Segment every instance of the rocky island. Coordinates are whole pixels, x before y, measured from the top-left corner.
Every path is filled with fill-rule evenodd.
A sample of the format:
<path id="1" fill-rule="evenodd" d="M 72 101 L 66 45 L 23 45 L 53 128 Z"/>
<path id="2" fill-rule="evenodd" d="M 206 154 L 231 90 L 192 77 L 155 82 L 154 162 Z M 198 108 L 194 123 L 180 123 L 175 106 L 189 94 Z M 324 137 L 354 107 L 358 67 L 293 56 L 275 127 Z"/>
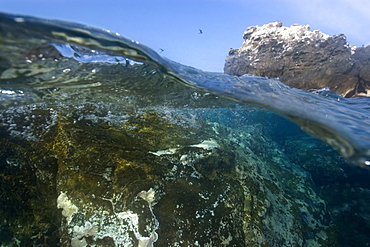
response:
<path id="1" fill-rule="evenodd" d="M 228 74 L 240 76 L 246 74 L 276 78 L 289 86 L 307 90 L 313 90 L 327 87 L 334 92 L 344 97 L 370 96 L 370 46 L 364 47 L 358 47 L 352 46 L 347 42 L 346 37 L 342 34 L 331 36 L 325 34 L 318 30 L 310 31 L 310 25 L 299 25 L 295 24 L 289 27 L 283 27 L 281 20 L 261 26 L 254 26 L 247 28 L 243 35 L 244 42 L 241 48 L 237 49 L 231 49 L 225 63 L 224 72 Z"/>

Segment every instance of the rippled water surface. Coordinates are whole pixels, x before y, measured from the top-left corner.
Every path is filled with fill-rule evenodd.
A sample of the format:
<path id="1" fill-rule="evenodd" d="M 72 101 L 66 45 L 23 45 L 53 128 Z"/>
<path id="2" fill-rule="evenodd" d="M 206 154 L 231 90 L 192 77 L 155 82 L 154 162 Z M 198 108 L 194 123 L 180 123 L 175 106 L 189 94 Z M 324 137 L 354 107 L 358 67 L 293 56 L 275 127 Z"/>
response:
<path id="1" fill-rule="evenodd" d="M 370 110 L 368 98 L 345 99 L 325 88 L 312 92 L 291 88 L 274 79 L 246 75 L 239 77 L 203 71 L 177 63 L 162 57 L 148 47 L 111 32 L 71 23 L 4 14 L 0 14 L 0 165 L 1 177 L 0 204 L 5 205 L 0 213 L 0 245 L 23 243 L 27 246 L 50 246 L 55 243 L 66 246 L 176 246 L 336 246 L 369 241 L 367 234 L 359 230 L 359 226 L 370 229 L 364 222 L 370 214 L 367 209 L 369 204 L 368 166 L 370 162 Z M 317 138 L 305 134 L 301 129 Z M 354 227 L 347 227 L 350 221 Z"/>
<path id="2" fill-rule="evenodd" d="M 161 57 L 151 49 L 135 41 L 131 41 L 111 32 L 63 22 L 42 20 L 28 17 L 1 15 L 2 45 L 2 74 L 1 79 L 2 91 L 2 100 L 10 104 L 16 101 L 28 102 L 35 101 L 55 100 L 70 98 L 71 94 L 77 93 L 79 97 L 89 97 L 88 92 L 95 91 L 94 100 L 102 100 L 109 102 L 113 98 L 120 101 L 125 97 L 129 97 L 128 88 L 135 88 L 135 93 L 157 95 L 160 97 L 169 97 L 165 100 L 167 104 L 179 103 L 184 106 L 192 103 L 206 107 L 211 107 L 217 103 L 207 100 L 196 102 L 187 102 L 188 98 L 180 99 L 175 95 L 182 94 L 179 83 L 205 91 L 202 95 L 216 95 L 240 102 L 246 102 L 266 107 L 276 111 L 299 125 L 306 131 L 336 147 L 342 155 L 360 165 L 367 165 L 370 153 L 369 102 L 368 98 L 346 99 L 338 96 L 325 89 L 312 93 L 288 87 L 274 79 L 246 76 L 238 77 L 217 73 L 206 72 L 179 64 Z M 116 75 L 140 79 L 144 75 L 151 73 L 153 77 L 164 78 L 172 81 L 170 86 L 152 91 L 154 87 L 144 87 L 135 81 L 126 81 L 114 82 L 110 77 L 110 70 L 114 70 Z M 145 63 L 149 68 L 142 74 L 134 74 L 126 68 Z M 76 90 L 62 93 L 57 91 L 72 88 Z M 100 73 L 105 73 L 106 79 L 98 78 Z M 100 63 L 104 63 L 104 68 L 99 68 Z M 43 51 L 45 57 L 38 57 Z M 162 98 L 157 104 L 164 103 Z M 50 61 L 47 57 L 56 59 Z M 6 68 L 12 66 L 11 70 Z"/>

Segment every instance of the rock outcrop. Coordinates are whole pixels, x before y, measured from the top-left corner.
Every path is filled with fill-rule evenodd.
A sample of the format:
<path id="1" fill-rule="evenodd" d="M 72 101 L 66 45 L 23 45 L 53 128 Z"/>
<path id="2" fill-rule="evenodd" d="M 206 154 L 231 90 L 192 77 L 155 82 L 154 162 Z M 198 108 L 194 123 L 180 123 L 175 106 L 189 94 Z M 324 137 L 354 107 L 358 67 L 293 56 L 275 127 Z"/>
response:
<path id="1" fill-rule="evenodd" d="M 278 77 L 280 81 L 290 86 L 306 90 L 321 89 L 319 88 L 328 87 L 333 91 L 338 94 L 345 97 L 370 96 L 370 46 L 364 47 L 360 47 L 350 46 L 346 40 L 346 37 L 342 34 L 330 36 L 319 31 L 320 30 L 310 31 L 310 25 L 293 25 L 289 27 L 283 27 L 282 22 L 278 21 L 260 26 L 254 26 L 247 28 L 243 35 L 244 41 L 242 47 L 238 49 L 231 49 L 225 63 L 224 72 L 228 74 L 235 75 L 251 74 L 259 76 Z"/>

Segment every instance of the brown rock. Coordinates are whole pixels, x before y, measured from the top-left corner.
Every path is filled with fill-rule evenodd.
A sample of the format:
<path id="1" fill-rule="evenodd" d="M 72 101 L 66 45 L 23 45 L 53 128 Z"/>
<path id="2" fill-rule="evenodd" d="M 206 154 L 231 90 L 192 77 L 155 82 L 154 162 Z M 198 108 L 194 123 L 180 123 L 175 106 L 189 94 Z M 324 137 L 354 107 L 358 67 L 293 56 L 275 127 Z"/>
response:
<path id="1" fill-rule="evenodd" d="M 283 27 L 281 21 L 267 24 L 261 27 L 257 26 L 249 27 L 244 33 L 243 37 L 245 40 L 241 48 L 237 49 L 231 49 L 225 63 L 224 72 L 228 74 L 235 75 L 251 74 L 259 76 L 278 77 L 280 81 L 290 86 L 306 90 L 313 90 L 328 87 L 333 91 L 338 94 L 345 97 L 370 96 L 369 86 L 370 80 L 370 47 L 362 48 L 351 46 L 347 43 L 346 38 L 343 34 L 331 36 L 325 34 L 317 30 L 311 31 L 309 25 L 293 25 L 289 27 Z"/>

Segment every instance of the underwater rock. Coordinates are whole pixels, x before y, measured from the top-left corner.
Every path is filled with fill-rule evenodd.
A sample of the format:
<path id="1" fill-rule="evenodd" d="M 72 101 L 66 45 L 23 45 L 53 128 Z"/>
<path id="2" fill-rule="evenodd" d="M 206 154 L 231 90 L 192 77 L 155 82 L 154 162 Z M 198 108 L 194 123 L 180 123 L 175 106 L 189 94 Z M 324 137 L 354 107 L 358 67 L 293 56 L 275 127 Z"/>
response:
<path id="1" fill-rule="evenodd" d="M 192 86 L 164 73 L 166 66 L 155 66 L 161 59 L 146 48 L 136 43 L 99 30 L 58 22 L 50 29 L 50 21 L 36 20 L 36 30 L 33 26 L 35 19 L 13 17 L 0 22 L 2 28 L 0 69 L 1 73 L 0 138 L 0 246 L 252 246 L 339 246 L 350 243 L 369 242 L 369 226 L 364 223 L 370 214 L 368 204 L 369 174 L 359 167 L 351 169 L 331 147 L 306 135 L 296 125 L 265 109 L 228 98 L 197 86 L 208 83 L 208 89 L 221 87 L 227 81 L 219 80 L 219 76 L 232 78 L 224 74 L 201 77 L 201 83 Z M 31 50 L 33 55 L 49 44 L 72 51 L 72 56 L 53 57 L 30 60 L 23 56 Z M 241 81 L 226 90 L 238 89 L 239 94 L 247 93 L 242 85 L 258 86 L 262 80 Z M 272 80 L 268 91 L 249 91 L 251 95 L 264 95 L 281 87 L 289 88 Z M 195 69 L 183 67 L 185 75 L 200 76 Z M 349 219 L 353 219 L 351 234 L 345 234 Z M 287 94 L 271 94 L 270 98 L 291 94 Z M 74 45 L 63 42 L 63 39 L 73 41 Z M 346 203 L 338 205 L 338 197 Z M 307 99 L 319 100 L 318 95 Z M 356 133 L 363 129 L 355 126 Z M 299 120 L 308 120 L 299 115 Z M 327 108 L 332 104 L 323 104 Z"/>
<path id="2" fill-rule="evenodd" d="M 370 79 L 369 68 L 368 62 L 370 58 L 370 47 L 363 48 L 351 46 L 347 43 L 346 38 L 343 34 L 331 36 L 323 33 L 318 30 L 310 31 L 310 25 L 299 25 L 295 24 L 289 27 L 284 27 L 280 21 L 278 21 L 260 26 L 254 26 L 247 28 L 243 35 L 244 42 L 241 48 L 237 49 L 231 49 L 225 63 L 224 72 L 228 74 L 235 75 L 251 74 L 259 76 L 264 76 L 276 78 L 287 85 L 301 89 L 308 90 L 313 90 L 328 87 L 337 94 L 345 97 L 368 96 L 370 87 L 369 83 Z"/>
<path id="3" fill-rule="evenodd" d="M 80 98 L 73 105 L 69 102 L 14 104 L 3 110 L 0 120 L 0 144 L 1 209 L 0 241 L 3 245 L 40 246 L 178 246 L 340 246 L 338 232 L 344 225 L 340 217 L 333 217 L 329 214 L 337 210 L 326 203 L 335 200 L 323 191 L 334 181 L 349 177 L 348 172 L 336 163 L 344 161 L 332 148 L 314 139 L 298 139 L 304 133 L 291 123 L 268 111 L 258 111 L 254 108 L 223 107 L 207 108 L 182 108 L 180 102 L 173 101 L 174 107 L 148 107 L 145 101 L 160 102 L 152 97 L 146 98 L 139 94 L 146 93 L 133 87 L 129 90 L 132 97 L 121 106 L 102 102 L 86 102 Z M 172 82 L 164 79 L 158 83 L 156 74 L 146 73 L 153 70 L 145 65 L 125 66 L 125 75 L 149 75 L 136 81 L 138 89 L 141 83 L 148 86 L 167 88 Z M 362 222 L 369 212 L 364 209 L 356 222 Z M 112 67 L 115 71 L 117 65 L 100 65 L 100 72 Z M 178 91 L 184 97 L 191 94 L 179 85 Z M 73 88 L 67 88 L 60 94 L 75 93 Z M 326 156 L 320 151 L 325 148 L 329 150 Z M 206 99 L 216 100 L 207 94 Z M 218 105 L 229 105 L 227 101 Z M 345 242 L 351 242 L 349 235 Z M 360 185 L 366 189 L 366 183 Z"/>
<path id="4" fill-rule="evenodd" d="M 47 130 L 35 129 L 28 141 L 21 135 L 10 137 L 2 134 L 1 165 L 1 198 L 3 207 L 0 212 L 3 219 L 1 243 L 7 244 L 16 240 L 24 246 L 34 245 L 43 246 L 192 246 L 317 246 L 330 246 L 336 242 L 334 228 L 328 225 L 329 216 L 324 202 L 315 192 L 309 174 L 289 161 L 268 136 L 261 135 L 263 127 L 260 123 L 243 127 L 232 128 L 214 121 L 224 114 L 228 116 L 233 112 L 226 109 L 208 110 L 207 121 L 202 120 L 203 110 L 196 114 L 197 124 L 184 127 L 183 122 L 174 122 L 166 115 L 157 110 L 146 110 L 135 112 L 119 112 L 127 116 L 126 121 L 111 122 L 112 114 L 108 105 L 85 104 L 74 108 L 61 108 L 50 111 L 30 107 L 16 113 L 16 117 L 9 120 L 13 126 L 48 126 Z M 33 118 L 38 124 L 22 121 L 28 115 L 39 115 Z M 44 125 L 40 122 L 45 119 Z"/>

